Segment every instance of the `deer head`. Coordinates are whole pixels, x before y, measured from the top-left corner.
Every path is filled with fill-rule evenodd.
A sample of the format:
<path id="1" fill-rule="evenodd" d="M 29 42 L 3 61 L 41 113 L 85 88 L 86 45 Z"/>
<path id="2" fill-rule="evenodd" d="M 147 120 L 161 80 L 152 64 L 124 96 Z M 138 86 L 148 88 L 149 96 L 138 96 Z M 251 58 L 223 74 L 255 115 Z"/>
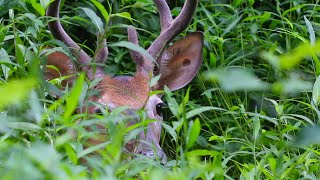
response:
<path id="1" fill-rule="evenodd" d="M 165 154 L 159 145 L 161 130 L 161 123 L 163 120 L 161 110 L 163 103 L 159 95 L 148 96 L 149 92 L 153 90 L 161 90 L 166 86 L 173 91 L 181 88 L 188 84 L 194 77 L 199 70 L 202 60 L 203 35 L 199 32 L 195 32 L 188 35 L 183 39 L 176 42 L 167 49 L 164 48 L 175 37 L 187 27 L 191 20 L 199 0 L 186 0 L 181 12 L 177 17 L 173 19 L 168 5 L 165 0 L 153 0 L 159 12 L 161 24 L 161 33 L 148 48 L 147 52 L 157 61 L 157 65 L 147 56 L 138 52 L 130 50 L 131 57 L 136 64 L 136 72 L 134 76 L 118 76 L 112 77 L 104 74 L 102 66 L 98 66 L 94 69 L 91 65 L 92 60 L 102 65 L 108 57 L 108 50 L 106 40 L 101 42 L 94 58 L 92 58 L 74 42 L 62 27 L 59 20 L 55 19 L 49 23 L 49 29 L 55 38 L 62 41 L 68 46 L 80 65 L 80 70 L 86 72 L 88 79 L 103 78 L 95 88 L 100 91 L 100 96 L 90 97 L 95 102 L 105 105 L 110 110 L 120 106 L 128 106 L 132 109 L 131 113 L 139 109 L 144 108 L 147 113 L 149 119 L 156 120 L 148 125 L 147 130 L 140 133 L 140 140 L 133 152 L 152 157 L 159 157 L 163 162 L 167 159 Z M 62 75 L 69 75 L 75 72 L 76 68 L 69 58 L 61 52 L 55 52 L 48 56 L 48 64 L 56 66 L 60 71 Z M 60 0 L 55 0 L 48 6 L 47 15 L 55 18 L 59 18 Z M 135 28 L 128 28 L 128 40 L 138 46 L 138 37 Z M 152 77 L 159 74 L 161 75 L 160 79 L 156 85 L 149 87 L 149 83 Z M 56 77 L 60 75 L 52 70 L 46 70 L 45 75 L 48 79 Z M 95 113 L 97 107 L 89 107 L 88 112 Z"/>

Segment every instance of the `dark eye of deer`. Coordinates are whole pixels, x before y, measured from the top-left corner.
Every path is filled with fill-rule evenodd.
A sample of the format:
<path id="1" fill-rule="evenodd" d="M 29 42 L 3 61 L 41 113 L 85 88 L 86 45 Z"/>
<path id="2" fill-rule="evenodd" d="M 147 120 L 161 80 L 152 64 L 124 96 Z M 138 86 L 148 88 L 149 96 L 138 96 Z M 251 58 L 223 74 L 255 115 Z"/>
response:
<path id="1" fill-rule="evenodd" d="M 162 117 L 162 109 L 164 104 L 163 103 L 159 103 L 156 105 L 156 109 L 157 115 L 160 115 L 158 116 Z"/>
<path id="2" fill-rule="evenodd" d="M 102 113 L 101 109 L 97 109 L 93 112 L 95 112 L 95 114 L 102 115 Z"/>

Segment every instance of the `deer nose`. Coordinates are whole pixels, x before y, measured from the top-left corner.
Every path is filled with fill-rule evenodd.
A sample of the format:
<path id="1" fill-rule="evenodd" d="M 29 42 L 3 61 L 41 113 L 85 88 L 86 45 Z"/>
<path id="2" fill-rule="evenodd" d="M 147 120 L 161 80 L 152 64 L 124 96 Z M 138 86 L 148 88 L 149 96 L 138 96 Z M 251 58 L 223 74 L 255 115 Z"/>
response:
<path id="1" fill-rule="evenodd" d="M 166 164 L 167 162 L 167 157 L 163 150 L 161 149 L 157 149 L 155 153 L 153 150 L 142 150 L 137 153 L 153 159 L 159 159 L 161 163 L 162 164 Z"/>

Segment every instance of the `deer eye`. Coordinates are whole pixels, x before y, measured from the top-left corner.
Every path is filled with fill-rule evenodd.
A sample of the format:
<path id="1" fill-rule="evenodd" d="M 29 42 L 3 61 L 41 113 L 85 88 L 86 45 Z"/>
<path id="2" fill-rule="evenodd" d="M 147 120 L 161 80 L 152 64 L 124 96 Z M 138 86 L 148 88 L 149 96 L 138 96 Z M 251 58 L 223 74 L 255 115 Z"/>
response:
<path id="1" fill-rule="evenodd" d="M 102 115 L 102 113 L 101 109 L 97 109 L 93 112 L 95 112 L 95 114 Z"/>
<path id="2" fill-rule="evenodd" d="M 162 111 L 164 104 L 165 103 L 160 103 L 156 104 L 156 108 L 157 116 L 158 114 L 161 118 L 162 116 Z"/>

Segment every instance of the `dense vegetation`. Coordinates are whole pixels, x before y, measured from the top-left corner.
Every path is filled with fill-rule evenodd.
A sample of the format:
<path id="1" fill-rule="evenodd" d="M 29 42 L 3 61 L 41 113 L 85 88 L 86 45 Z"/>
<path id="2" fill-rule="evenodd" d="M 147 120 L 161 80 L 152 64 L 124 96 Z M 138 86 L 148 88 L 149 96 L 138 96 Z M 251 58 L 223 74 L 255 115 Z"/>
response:
<path id="1" fill-rule="evenodd" d="M 320 51 L 320 41 L 316 41 L 316 37 L 320 35 L 320 0 L 233 0 L 201 0 L 193 20 L 188 28 L 181 36 L 185 36 L 188 32 L 203 31 L 205 38 L 203 53 L 203 64 L 199 73 L 188 88 L 173 92 L 166 91 L 164 98 L 168 105 L 165 115 L 161 145 L 169 157 L 168 163 L 162 166 L 160 162 L 141 157 L 131 157 L 123 148 L 125 142 L 136 135 L 137 131 L 143 129 L 143 123 L 133 129 L 125 126 L 126 119 L 118 119 L 124 107 L 112 112 L 105 112 L 101 115 L 89 115 L 85 113 L 73 113 L 76 107 L 82 105 L 85 94 L 92 93 L 88 87 L 94 86 L 97 82 L 86 82 L 83 75 L 78 77 L 76 85 L 63 91 L 59 88 L 61 79 L 45 82 L 41 70 L 46 59 L 45 54 L 51 51 L 70 52 L 66 46 L 52 37 L 47 26 L 49 18 L 45 17 L 45 10 L 50 0 L 2 0 L 0 6 L 0 97 L 0 173 L 2 179 L 81 179 L 94 178 L 117 179 L 287 179 L 318 179 L 320 175 L 320 151 L 317 143 L 320 143 L 320 129 L 317 125 L 320 118 L 320 113 L 318 109 L 320 89 L 320 62 L 316 54 Z M 63 25 L 74 39 L 81 44 L 87 52 L 94 55 L 96 28 L 105 27 L 110 53 L 105 70 L 110 74 L 132 74 L 136 68 L 130 59 L 129 52 L 121 42 L 127 41 L 126 30 L 127 25 L 133 25 L 139 30 L 140 46 L 147 47 L 159 33 L 159 18 L 151 0 L 116 0 L 84 1 L 65 1 L 61 13 Z M 109 131 L 108 140 L 102 144 L 85 149 L 86 139 L 99 133 L 98 129 L 88 132 L 84 128 L 99 122 L 104 122 Z M 179 13 L 184 0 L 169 0 L 173 15 Z M 109 26 L 101 26 L 100 22 L 109 22 Z M 53 94 L 58 94 L 62 97 L 57 99 Z M 50 50 L 46 47 L 58 47 Z"/>

